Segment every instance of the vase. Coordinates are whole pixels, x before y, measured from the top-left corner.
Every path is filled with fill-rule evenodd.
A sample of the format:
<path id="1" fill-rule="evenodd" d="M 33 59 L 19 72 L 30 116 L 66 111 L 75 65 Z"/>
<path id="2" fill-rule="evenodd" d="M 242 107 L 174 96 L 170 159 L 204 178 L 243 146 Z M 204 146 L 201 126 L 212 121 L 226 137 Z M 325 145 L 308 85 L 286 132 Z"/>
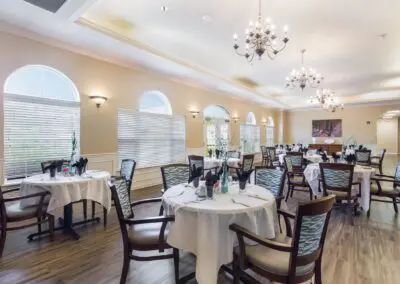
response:
<path id="1" fill-rule="evenodd" d="M 196 188 L 198 188 L 199 184 L 199 179 L 201 178 L 197 177 L 193 179 L 193 186 Z"/>
<path id="2" fill-rule="evenodd" d="M 247 180 L 243 181 L 239 181 L 239 188 L 241 191 L 245 191 L 247 182 Z"/>
<path id="3" fill-rule="evenodd" d="M 221 191 L 223 193 L 227 193 L 228 191 L 228 172 L 227 165 L 226 161 L 224 161 L 223 166 L 222 180 Z"/>
<path id="4" fill-rule="evenodd" d="M 212 199 L 213 195 L 213 189 L 214 189 L 213 185 L 207 185 L 206 188 L 207 193 L 207 197 L 210 199 Z"/>

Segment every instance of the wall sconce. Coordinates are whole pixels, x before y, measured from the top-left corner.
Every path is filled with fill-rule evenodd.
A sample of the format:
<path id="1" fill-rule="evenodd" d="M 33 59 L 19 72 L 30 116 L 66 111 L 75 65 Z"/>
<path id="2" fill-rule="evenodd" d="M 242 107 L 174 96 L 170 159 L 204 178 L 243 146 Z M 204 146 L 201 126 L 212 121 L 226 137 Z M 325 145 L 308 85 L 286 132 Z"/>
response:
<path id="1" fill-rule="evenodd" d="M 196 118 L 199 113 L 199 111 L 191 110 L 190 112 L 194 120 L 195 117 Z"/>
<path id="2" fill-rule="evenodd" d="M 232 117 L 232 121 L 233 119 L 234 123 L 238 123 L 237 122 L 239 119 L 239 117 Z"/>
<path id="3" fill-rule="evenodd" d="M 106 97 L 99 95 L 92 95 L 94 96 L 89 96 L 89 98 L 93 100 L 96 104 L 97 108 L 101 108 L 99 107 L 105 103 L 106 100 L 107 102 L 107 97 Z"/>

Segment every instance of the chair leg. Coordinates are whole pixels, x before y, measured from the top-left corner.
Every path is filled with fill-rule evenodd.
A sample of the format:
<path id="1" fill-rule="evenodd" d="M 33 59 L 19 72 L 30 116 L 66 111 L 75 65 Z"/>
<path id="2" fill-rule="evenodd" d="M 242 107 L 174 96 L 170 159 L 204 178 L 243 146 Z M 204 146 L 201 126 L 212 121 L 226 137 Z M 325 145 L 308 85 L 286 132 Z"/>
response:
<path id="1" fill-rule="evenodd" d="M 53 241 L 54 239 L 54 216 L 50 214 L 48 214 L 49 231 L 50 240 Z"/>
<path id="2" fill-rule="evenodd" d="M 394 198 L 396 197 L 392 198 L 393 202 L 394 210 L 397 215 L 398 213 L 398 208 L 396 198 Z"/>
<path id="3" fill-rule="evenodd" d="M 37 221 L 38 223 L 37 226 L 38 228 L 38 232 L 40 235 L 42 231 L 41 226 L 41 221 L 42 221 L 41 217 L 37 217 Z"/>
<path id="4" fill-rule="evenodd" d="M 87 217 L 87 200 L 83 200 L 83 212 L 84 218 L 86 221 Z"/>
<path id="5" fill-rule="evenodd" d="M 293 198 L 294 188 L 294 186 L 292 186 L 291 193 L 290 192 L 290 197 Z"/>
<path id="6" fill-rule="evenodd" d="M 288 185 L 288 188 L 285 200 L 286 202 L 288 200 L 291 189 L 291 187 L 292 186 Z"/>
<path id="7" fill-rule="evenodd" d="M 322 280 L 321 265 L 321 259 L 320 259 L 316 261 L 315 266 L 316 264 L 315 268 L 314 283 L 317 284 L 322 284 Z"/>
<path id="8" fill-rule="evenodd" d="M 164 209 L 162 205 L 161 204 L 159 212 L 159 216 L 162 216 L 164 211 Z"/>
<path id="9" fill-rule="evenodd" d="M 91 208 L 92 212 L 91 211 L 92 217 L 93 219 L 95 216 L 96 203 L 93 201 L 92 200 L 92 204 Z"/>
<path id="10" fill-rule="evenodd" d="M 312 201 L 313 199 L 313 193 L 311 188 L 309 187 L 310 200 Z"/>
<path id="11" fill-rule="evenodd" d="M 238 261 L 238 257 L 236 253 L 234 253 L 233 266 L 233 275 L 234 279 L 233 282 L 235 284 L 239 284 L 240 282 L 240 267 Z"/>
<path id="12" fill-rule="evenodd" d="M 5 246 L 6 236 L 6 228 L 4 227 L 1 228 L 0 244 L 0 257 L 1 257 Z"/>
<path id="13" fill-rule="evenodd" d="M 370 217 L 370 213 L 372 200 L 372 196 L 370 193 L 369 207 L 368 211 L 367 212 L 367 217 L 369 218 Z"/>
<path id="14" fill-rule="evenodd" d="M 107 226 L 107 213 L 108 215 L 107 209 L 103 208 L 103 225 L 105 229 Z"/>
<path id="15" fill-rule="evenodd" d="M 379 169 L 380 174 L 382 175 L 383 174 L 382 165 L 383 164 L 380 164 Z"/>
<path id="16" fill-rule="evenodd" d="M 124 249 L 124 255 L 123 265 L 122 272 L 120 280 L 120 284 L 125 284 L 126 282 L 127 277 L 129 270 L 130 263 L 130 259 L 128 253 L 128 251 L 125 251 L 127 249 Z"/>
<path id="17" fill-rule="evenodd" d="M 180 280 L 179 277 L 179 250 L 175 248 L 173 250 L 174 266 L 175 279 L 175 283 L 178 284 Z"/>

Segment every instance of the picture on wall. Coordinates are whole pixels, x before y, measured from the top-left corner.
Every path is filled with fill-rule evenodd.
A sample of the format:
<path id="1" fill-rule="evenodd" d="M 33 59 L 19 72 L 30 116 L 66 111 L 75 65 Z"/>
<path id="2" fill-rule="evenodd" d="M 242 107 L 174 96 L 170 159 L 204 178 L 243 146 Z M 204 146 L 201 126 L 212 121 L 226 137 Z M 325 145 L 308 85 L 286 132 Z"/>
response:
<path id="1" fill-rule="evenodd" d="M 342 120 L 340 119 L 332 119 L 330 120 L 313 120 L 312 123 L 312 137 L 342 137 Z"/>

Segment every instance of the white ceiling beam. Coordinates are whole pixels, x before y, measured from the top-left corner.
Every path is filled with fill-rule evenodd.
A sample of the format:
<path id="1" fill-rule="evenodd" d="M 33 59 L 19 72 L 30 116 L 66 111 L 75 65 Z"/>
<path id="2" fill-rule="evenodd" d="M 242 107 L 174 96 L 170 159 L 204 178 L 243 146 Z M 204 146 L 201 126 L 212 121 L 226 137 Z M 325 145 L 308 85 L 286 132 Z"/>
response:
<path id="1" fill-rule="evenodd" d="M 69 21 L 74 22 L 84 14 L 86 10 L 98 0 L 68 0 L 59 10 L 56 14 L 58 18 Z"/>

